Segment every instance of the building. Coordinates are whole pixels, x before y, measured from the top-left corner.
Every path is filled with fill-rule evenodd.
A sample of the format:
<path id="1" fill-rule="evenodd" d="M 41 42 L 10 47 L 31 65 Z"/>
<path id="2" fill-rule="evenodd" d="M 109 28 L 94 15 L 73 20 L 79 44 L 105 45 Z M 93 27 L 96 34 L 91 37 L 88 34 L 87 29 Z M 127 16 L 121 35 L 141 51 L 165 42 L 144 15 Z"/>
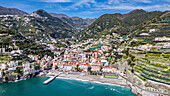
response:
<path id="1" fill-rule="evenodd" d="M 91 65 L 91 71 L 96 71 L 97 72 L 101 70 L 101 66 L 97 65 Z"/>
<path id="2" fill-rule="evenodd" d="M 89 66 L 90 68 L 90 64 L 83 64 L 79 66 L 80 69 L 84 69 L 82 70 L 86 72 L 89 70 L 87 70 Z"/>
<path id="3" fill-rule="evenodd" d="M 107 67 L 103 67 L 102 71 L 104 72 L 108 72 L 115 73 L 117 72 L 116 68 L 109 66 Z"/>
<path id="4" fill-rule="evenodd" d="M 2 63 L 0 67 L 0 69 L 7 69 L 8 68 L 6 63 Z"/>
<path id="5" fill-rule="evenodd" d="M 0 70 L 0 78 L 4 76 L 2 75 L 4 75 L 2 70 Z"/>
<path id="6" fill-rule="evenodd" d="M 72 70 L 72 66 L 67 64 L 65 64 L 63 70 L 66 71 L 71 71 Z"/>

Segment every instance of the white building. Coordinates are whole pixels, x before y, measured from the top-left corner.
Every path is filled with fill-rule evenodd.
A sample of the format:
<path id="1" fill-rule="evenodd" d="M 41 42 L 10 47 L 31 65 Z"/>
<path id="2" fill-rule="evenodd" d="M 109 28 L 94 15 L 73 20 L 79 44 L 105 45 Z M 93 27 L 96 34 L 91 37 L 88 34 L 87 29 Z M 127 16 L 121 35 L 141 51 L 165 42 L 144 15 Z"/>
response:
<path id="1" fill-rule="evenodd" d="M 170 38 L 163 36 L 165 37 L 157 37 L 156 36 L 155 41 L 170 41 Z"/>
<path id="2" fill-rule="evenodd" d="M 63 70 L 66 71 L 71 71 L 72 70 L 72 66 L 70 65 L 64 65 L 64 66 Z"/>
<path id="3" fill-rule="evenodd" d="M 148 36 L 150 34 L 146 33 L 142 33 L 139 35 L 144 36 Z"/>
<path id="4" fill-rule="evenodd" d="M 157 30 L 156 29 L 150 29 L 149 32 L 153 32 Z"/>
<path id="5" fill-rule="evenodd" d="M 90 68 L 90 64 L 83 64 L 79 66 L 80 69 L 84 69 L 82 70 L 87 72 L 89 70 L 87 70 L 89 66 Z"/>
<path id="6" fill-rule="evenodd" d="M 0 67 L 0 69 L 4 69 L 8 68 L 7 65 L 8 64 L 2 63 Z"/>
<path id="7" fill-rule="evenodd" d="M 109 72 L 116 73 L 117 69 L 116 71 L 116 68 L 112 67 L 103 67 L 102 71 L 105 72 Z"/>
<path id="8" fill-rule="evenodd" d="M 3 71 L 0 70 L 0 79 L 3 75 Z"/>

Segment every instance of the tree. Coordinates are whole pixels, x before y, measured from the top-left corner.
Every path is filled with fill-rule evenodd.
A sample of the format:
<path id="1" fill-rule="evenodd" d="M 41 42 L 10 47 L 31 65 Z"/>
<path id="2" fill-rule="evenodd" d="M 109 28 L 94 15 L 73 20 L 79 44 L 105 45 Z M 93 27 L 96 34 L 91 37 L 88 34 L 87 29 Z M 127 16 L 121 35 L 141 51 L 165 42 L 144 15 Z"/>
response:
<path id="1" fill-rule="evenodd" d="M 129 59 L 127 61 L 129 66 L 131 64 L 131 60 Z"/>
<path id="2" fill-rule="evenodd" d="M 16 73 L 21 73 L 22 72 L 20 68 L 19 67 L 16 71 Z"/>
<path id="3" fill-rule="evenodd" d="M 136 63 L 130 63 L 130 65 L 132 68 L 135 64 Z"/>
<path id="4" fill-rule="evenodd" d="M 88 67 L 87 69 L 90 73 L 91 71 L 91 67 Z"/>

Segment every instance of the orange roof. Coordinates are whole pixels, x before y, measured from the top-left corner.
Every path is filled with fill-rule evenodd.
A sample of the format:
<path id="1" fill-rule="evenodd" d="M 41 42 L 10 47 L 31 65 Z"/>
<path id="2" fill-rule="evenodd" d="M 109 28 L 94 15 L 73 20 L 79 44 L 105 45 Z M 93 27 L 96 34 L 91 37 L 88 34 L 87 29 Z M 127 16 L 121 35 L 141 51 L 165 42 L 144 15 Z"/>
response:
<path id="1" fill-rule="evenodd" d="M 90 66 L 90 64 L 81 64 L 85 66 Z"/>
<path id="2" fill-rule="evenodd" d="M 98 66 L 99 67 L 101 65 L 90 65 L 93 66 Z"/>
<path id="3" fill-rule="evenodd" d="M 63 66 L 70 66 L 72 66 L 67 63 Z"/>
<path id="4" fill-rule="evenodd" d="M 52 62 L 54 62 L 54 60 L 49 61 Z"/>
<path id="5" fill-rule="evenodd" d="M 109 66 L 109 68 L 114 68 L 116 67 Z"/>
<path id="6" fill-rule="evenodd" d="M 114 68 L 116 67 L 109 66 L 105 66 L 102 68 Z"/>

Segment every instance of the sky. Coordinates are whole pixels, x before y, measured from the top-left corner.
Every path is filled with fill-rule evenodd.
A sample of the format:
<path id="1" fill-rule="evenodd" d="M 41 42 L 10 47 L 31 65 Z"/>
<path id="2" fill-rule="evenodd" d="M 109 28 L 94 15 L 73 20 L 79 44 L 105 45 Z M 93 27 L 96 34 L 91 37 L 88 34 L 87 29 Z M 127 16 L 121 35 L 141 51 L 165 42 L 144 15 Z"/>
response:
<path id="1" fill-rule="evenodd" d="M 48 12 L 49 13 L 54 13 L 61 14 L 59 13 L 65 14 L 71 17 L 76 16 L 83 18 L 97 18 L 104 14 L 108 13 L 109 14 L 116 13 L 120 13 L 124 14 L 129 12 L 135 9 L 142 9 L 146 11 L 161 11 L 170 10 L 170 0 L 0 0 L 0 6 L 11 8 L 16 8 L 24 11 L 28 13 L 31 13 L 39 9 L 42 9 Z"/>

